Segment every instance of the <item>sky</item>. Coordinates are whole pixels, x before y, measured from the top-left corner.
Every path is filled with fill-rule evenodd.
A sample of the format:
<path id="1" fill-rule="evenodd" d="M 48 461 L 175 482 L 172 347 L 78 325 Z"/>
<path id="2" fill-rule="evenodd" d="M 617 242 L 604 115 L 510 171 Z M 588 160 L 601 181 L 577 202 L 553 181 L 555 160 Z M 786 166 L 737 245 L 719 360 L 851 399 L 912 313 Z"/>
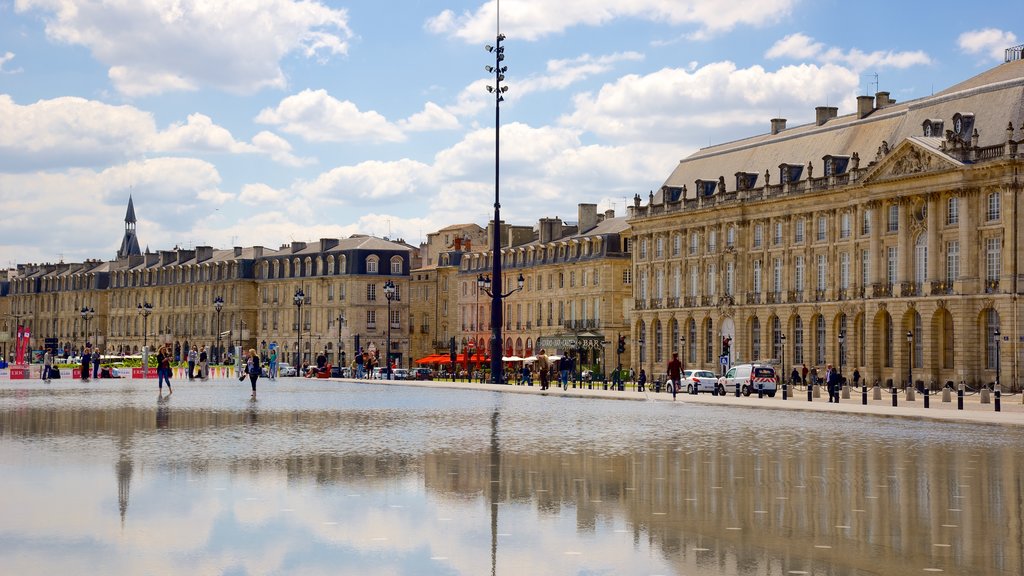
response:
<path id="1" fill-rule="evenodd" d="M 0 0 L 0 265 L 113 259 L 121 240 L 129 194 L 134 200 L 142 249 L 254 246 L 276 248 L 285 243 L 369 233 L 418 245 L 430 232 L 455 223 L 487 224 L 494 212 L 496 118 L 492 52 L 500 21 L 507 91 L 500 105 L 500 195 L 502 220 L 529 226 L 546 216 L 575 221 L 579 202 L 623 215 L 626 201 L 660 187 L 678 162 L 701 147 L 768 132 L 770 117 L 784 117 L 790 126 L 814 121 L 814 106 L 838 106 L 840 115 L 855 111 L 855 96 L 883 89 L 899 102 L 928 95 L 1003 63 L 1004 49 L 1024 42 L 1020 2 L 766 0 L 491 0 Z"/>

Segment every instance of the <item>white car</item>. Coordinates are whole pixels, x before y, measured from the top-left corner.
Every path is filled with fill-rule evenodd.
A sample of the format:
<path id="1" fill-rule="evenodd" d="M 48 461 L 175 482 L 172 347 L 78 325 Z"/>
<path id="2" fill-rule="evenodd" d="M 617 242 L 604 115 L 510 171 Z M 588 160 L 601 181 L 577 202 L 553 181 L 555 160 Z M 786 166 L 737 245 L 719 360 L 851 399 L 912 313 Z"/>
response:
<path id="1" fill-rule="evenodd" d="M 682 376 L 683 385 L 682 389 L 687 393 L 693 393 L 695 388 L 697 392 L 710 392 L 714 395 L 724 395 L 725 391 L 717 376 L 713 372 L 706 370 L 684 370 Z"/>
<path id="2" fill-rule="evenodd" d="M 770 397 L 774 397 L 776 393 L 776 372 L 773 366 L 765 364 L 739 364 L 732 366 L 720 380 L 727 390 L 733 390 L 737 384 L 745 397 L 758 392 L 760 388 Z"/>
<path id="3" fill-rule="evenodd" d="M 286 362 L 278 362 L 278 375 L 282 377 L 293 377 L 297 376 L 297 371 L 295 367 Z"/>

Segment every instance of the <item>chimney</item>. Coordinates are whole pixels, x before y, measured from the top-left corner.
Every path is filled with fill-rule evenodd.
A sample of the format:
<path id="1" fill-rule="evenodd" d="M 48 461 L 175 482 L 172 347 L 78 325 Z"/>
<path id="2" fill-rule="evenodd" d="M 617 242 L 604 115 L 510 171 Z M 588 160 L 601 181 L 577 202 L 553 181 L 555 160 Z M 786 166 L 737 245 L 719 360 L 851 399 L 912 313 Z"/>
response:
<path id="1" fill-rule="evenodd" d="M 583 234 L 596 226 L 598 221 L 597 218 L 597 204 L 584 204 L 582 203 L 578 205 L 578 233 Z"/>
<path id="2" fill-rule="evenodd" d="M 241 256 L 243 252 L 243 248 L 238 246 L 234 246 L 236 247 L 233 247 L 233 255 L 236 259 L 237 258 Z"/>
<path id="3" fill-rule="evenodd" d="M 609 209 L 605 211 L 605 218 L 606 220 L 615 218 L 615 213 L 614 209 Z"/>
<path id="4" fill-rule="evenodd" d="M 262 258 L 263 254 L 263 247 L 261 246 L 254 246 L 253 249 L 253 258 L 256 259 Z"/>
<path id="5" fill-rule="evenodd" d="M 777 134 L 786 129 L 786 119 L 782 118 L 774 118 L 770 120 L 771 124 L 771 134 L 773 135 Z"/>
<path id="6" fill-rule="evenodd" d="M 539 222 L 539 240 L 542 244 L 557 240 L 561 235 L 562 221 L 558 218 L 542 218 Z"/>
<path id="7" fill-rule="evenodd" d="M 177 255 L 175 251 L 171 250 L 160 250 L 159 253 L 159 261 L 161 266 L 166 266 L 166 265 L 174 263 Z"/>
<path id="8" fill-rule="evenodd" d="M 862 119 L 868 116 L 874 109 L 874 97 L 867 95 L 860 96 L 857 96 L 857 118 Z"/>
<path id="9" fill-rule="evenodd" d="M 195 257 L 197 262 L 203 262 L 212 258 L 213 254 L 213 248 L 210 246 L 197 246 L 195 250 Z"/>
<path id="10" fill-rule="evenodd" d="M 290 249 L 292 254 L 296 253 L 306 248 L 306 242 L 294 241 L 291 244 Z"/>
<path id="11" fill-rule="evenodd" d="M 875 99 L 876 103 L 876 107 L 880 109 L 892 105 L 897 101 L 890 99 L 890 93 L 887 91 L 881 91 L 876 93 Z"/>
<path id="12" fill-rule="evenodd" d="M 458 236 L 457 235 L 454 239 L 454 244 L 453 249 L 456 251 L 461 251 L 462 249 L 462 238 Z"/>
<path id="13" fill-rule="evenodd" d="M 320 251 L 325 252 L 337 246 L 339 243 L 338 239 L 334 238 L 320 238 Z"/>
<path id="14" fill-rule="evenodd" d="M 821 126 L 831 119 L 837 117 L 838 113 L 838 107 L 819 106 L 815 108 L 816 118 L 816 125 Z"/>

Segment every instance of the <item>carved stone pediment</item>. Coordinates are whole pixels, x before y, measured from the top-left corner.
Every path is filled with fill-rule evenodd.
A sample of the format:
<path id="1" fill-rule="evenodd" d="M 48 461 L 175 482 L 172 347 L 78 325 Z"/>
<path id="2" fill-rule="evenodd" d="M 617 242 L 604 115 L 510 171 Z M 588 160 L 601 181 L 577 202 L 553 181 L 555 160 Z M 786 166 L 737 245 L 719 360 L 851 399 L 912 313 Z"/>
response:
<path id="1" fill-rule="evenodd" d="M 865 175 L 863 182 L 874 182 L 909 177 L 928 172 L 940 171 L 963 166 L 960 162 L 942 152 L 912 138 L 908 138 L 898 145 Z"/>

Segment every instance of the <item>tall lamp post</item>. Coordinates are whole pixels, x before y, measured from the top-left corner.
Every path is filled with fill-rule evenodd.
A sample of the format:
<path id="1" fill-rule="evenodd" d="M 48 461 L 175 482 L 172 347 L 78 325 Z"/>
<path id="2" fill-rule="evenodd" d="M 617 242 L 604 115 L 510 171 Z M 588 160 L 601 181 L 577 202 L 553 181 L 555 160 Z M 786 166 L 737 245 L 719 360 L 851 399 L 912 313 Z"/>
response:
<path id="1" fill-rule="evenodd" d="M 215 296 L 213 303 L 217 316 L 217 328 L 216 341 L 217 347 L 215 363 L 220 365 L 222 356 L 221 345 L 222 324 L 221 323 L 221 312 L 225 303 L 221 296 Z"/>
<path id="2" fill-rule="evenodd" d="M 788 379 L 788 375 L 786 371 L 785 352 L 786 354 L 786 337 L 785 333 L 780 334 L 781 358 L 781 372 L 782 380 L 784 381 Z"/>
<path id="3" fill-rule="evenodd" d="M 346 356 L 343 344 L 343 340 L 342 329 L 345 322 L 345 318 L 344 315 L 339 313 L 337 320 L 338 320 L 338 355 L 337 359 L 340 363 L 338 368 L 344 369 L 346 365 Z"/>
<path id="4" fill-rule="evenodd" d="M 296 330 L 297 337 L 296 354 L 296 361 L 295 366 L 297 370 L 301 370 L 301 324 L 302 320 L 301 309 L 305 299 L 305 295 L 303 290 L 299 287 L 296 291 L 293 297 L 293 303 L 297 307 Z"/>
<path id="5" fill-rule="evenodd" d="M 147 350 L 147 337 L 148 333 L 147 326 L 147 320 L 153 310 L 153 304 L 146 302 L 144 302 L 137 305 L 138 312 L 143 316 L 143 330 L 144 340 L 143 349 Z"/>
<path id="6" fill-rule="evenodd" d="M 844 344 L 845 342 L 845 331 L 840 331 L 838 336 L 839 352 L 839 363 L 838 361 L 839 374 L 842 375 L 843 373 L 843 363 L 845 352 Z"/>
<path id="7" fill-rule="evenodd" d="M 914 336 L 913 331 L 909 330 L 906 333 L 906 337 L 908 345 L 908 387 L 913 386 L 912 367 L 913 369 L 913 344 Z"/>
<path id="8" fill-rule="evenodd" d="M 639 366 L 641 370 L 643 369 L 644 357 L 645 347 L 644 349 L 645 343 L 644 336 L 642 335 L 638 338 L 639 352 Z M 639 377 L 639 371 L 637 371 L 637 377 Z"/>
<path id="9" fill-rule="evenodd" d="M 391 381 L 392 377 L 391 358 L 391 302 L 397 298 L 397 291 L 394 282 L 389 280 L 384 283 L 383 290 L 387 301 L 388 311 L 386 345 L 385 358 L 387 379 Z"/>
<path id="10" fill-rule="evenodd" d="M 995 366 L 996 370 L 995 389 L 999 389 L 1000 383 L 1000 345 L 1001 333 L 999 329 L 995 329 L 993 333 L 995 348 Z"/>
<path id="11" fill-rule="evenodd" d="M 503 306 L 502 299 L 507 295 L 502 293 L 501 230 L 499 183 L 500 133 L 500 104 L 503 100 L 503 95 L 509 88 L 502 84 L 507 67 L 502 64 L 504 57 L 504 48 L 501 44 L 506 37 L 498 31 L 495 46 L 487 45 L 484 49 L 495 56 L 495 66 L 485 66 L 486 71 L 495 75 L 495 86 L 487 85 L 487 91 L 495 95 L 495 191 L 492 244 L 492 268 L 491 279 L 493 290 L 487 292 L 491 297 L 491 323 L 492 327 L 491 348 L 491 369 L 492 383 L 503 383 L 502 349 L 503 345 L 502 329 L 503 321 Z"/>
<path id="12" fill-rule="evenodd" d="M 86 340 L 88 341 L 90 333 L 89 330 L 89 325 L 91 321 L 95 316 L 95 312 L 93 308 L 89 307 L 82 307 L 80 311 L 81 316 L 85 322 L 85 332 L 84 332 Z"/>
<path id="13" fill-rule="evenodd" d="M 503 354 L 503 343 L 501 330 L 503 299 L 518 291 L 522 290 L 526 280 L 520 272 L 517 278 L 517 287 L 504 294 L 501 293 L 500 259 L 500 250 L 495 250 L 492 258 L 494 262 L 495 276 L 489 276 L 479 275 L 477 280 L 478 288 L 482 290 L 492 298 L 492 314 L 491 318 L 492 326 L 491 361 L 491 382 L 498 384 L 504 383 L 502 358 Z M 495 237 L 496 242 L 501 238 L 496 232 Z"/>

